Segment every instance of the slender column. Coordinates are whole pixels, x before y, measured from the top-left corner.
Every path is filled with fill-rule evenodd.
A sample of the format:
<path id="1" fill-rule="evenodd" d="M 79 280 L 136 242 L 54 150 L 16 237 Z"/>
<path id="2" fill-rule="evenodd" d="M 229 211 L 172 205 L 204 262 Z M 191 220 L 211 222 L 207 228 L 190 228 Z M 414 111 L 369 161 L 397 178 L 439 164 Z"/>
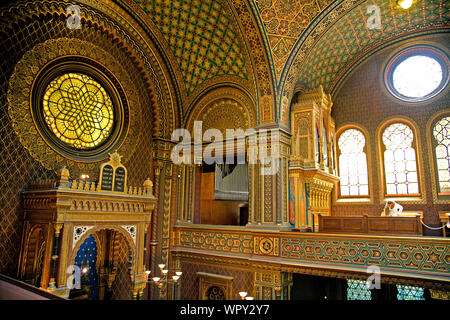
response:
<path id="1" fill-rule="evenodd" d="M 51 288 L 56 288 L 56 280 L 55 282 L 56 276 L 57 268 L 59 260 L 59 245 L 60 233 L 63 226 L 64 225 L 59 223 L 54 225 L 54 237 L 52 255 L 51 260 L 52 258 L 51 271 L 49 286 Z"/>
<path id="2" fill-rule="evenodd" d="M 161 176 L 160 176 L 162 164 L 158 161 L 155 161 L 154 166 L 154 175 L 155 189 L 154 187 L 155 196 L 158 200 L 158 204 L 153 213 L 151 223 L 151 229 L 150 252 L 150 256 L 149 267 L 153 275 L 156 270 L 158 270 L 157 265 L 157 247 L 158 243 L 157 239 L 158 225 L 158 220 L 160 209 L 160 184 Z M 153 297 L 157 294 L 154 286 L 148 286 L 148 295 Z"/>

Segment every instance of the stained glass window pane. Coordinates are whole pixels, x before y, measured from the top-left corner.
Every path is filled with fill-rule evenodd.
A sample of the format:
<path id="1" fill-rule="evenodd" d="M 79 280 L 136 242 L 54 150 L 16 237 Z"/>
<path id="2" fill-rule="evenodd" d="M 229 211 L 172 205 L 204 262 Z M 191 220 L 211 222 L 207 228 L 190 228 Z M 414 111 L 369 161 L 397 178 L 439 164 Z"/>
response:
<path id="1" fill-rule="evenodd" d="M 394 123 L 387 127 L 384 131 L 382 136 L 382 140 L 386 148 L 384 155 L 384 163 L 386 186 L 387 194 L 415 194 L 419 193 L 419 187 L 417 181 L 417 169 L 415 149 L 411 146 L 414 138 L 412 130 L 406 124 L 400 123 Z"/>
<path id="2" fill-rule="evenodd" d="M 397 299 L 400 300 L 425 300 L 424 295 L 424 289 L 419 287 L 408 286 L 402 285 L 397 285 L 397 291 L 398 291 L 397 295 Z"/>
<path id="3" fill-rule="evenodd" d="M 78 149 L 85 149 L 92 148 L 100 144 L 106 140 L 112 131 L 114 119 L 113 105 L 111 99 L 105 90 L 99 83 L 89 76 L 83 74 L 73 73 L 66 73 L 52 80 L 46 89 L 43 99 L 43 112 L 46 124 L 58 139 Z"/>
<path id="4" fill-rule="evenodd" d="M 445 117 L 438 121 L 435 125 L 433 129 L 433 134 L 437 143 L 435 150 L 438 172 L 438 176 L 439 192 L 450 192 L 450 117 Z"/>
<path id="5" fill-rule="evenodd" d="M 363 150 L 365 145 L 365 138 L 362 132 L 356 129 L 348 129 L 341 134 L 338 140 L 338 146 L 340 151 L 339 162 L 340 184 L 340 192 L 341 196 L 365 195 L 364 196 L 369 195 L 368 182 L 367 157 Z"/>
<path id="6" fill-rule="evenodd" d="M 441 64 L 438 61 L 431 57 L 422 55 L 415 55 L 405 59 L 394 68 L 392 75 L 392 83 L 395 89 L 401 94 L 406 97 L 415 98 L 419 98 L 424 97 L 431 93 L 438 88 L 441 83 L 443 76 L 443 72 Z"/>
<path id="7" fill-rule="evenodd" d="M 368 288 L 367 281 L 359 280 L 347 279 L 347 300 L 371 300 L 372 298 L 370 289 Z"/>

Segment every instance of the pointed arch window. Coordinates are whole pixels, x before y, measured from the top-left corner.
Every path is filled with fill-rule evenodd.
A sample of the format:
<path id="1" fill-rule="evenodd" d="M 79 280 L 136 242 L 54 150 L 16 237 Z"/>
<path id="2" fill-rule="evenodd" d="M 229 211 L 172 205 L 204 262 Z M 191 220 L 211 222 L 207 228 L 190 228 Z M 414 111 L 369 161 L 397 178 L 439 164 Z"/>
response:
<path id="1" fill-rule="evenodd" d="M 438 120 L 434 125 L 432 129 L 432 132 L 434 140 L 434 155 L 436 163 L 437 172 L 438 188 L 439 194 L 450 195 L 450 116 L 445 116 Z"/>
<path id="2" fill-rule="evenodd" d="M 394 122 L 386 126 L 382 132 L 381 141 L 383 164 L 385 187 L 386 196 L 410 195 L 420 195 L 419 181 L 418 176 L 416 146 L 414 132 L 410 126 L 402 122 Z"/>
<path id="3" fill-rule="evenodd" d="M 355 128 L 345 129 L 339 136 L 338 141 L 338 163 L 340 182 L 339 188 L 341 197 L 369 197 L 369 192 L 367 157 L 365 151 L 366 139 L 363 133 L 359 130 Z"/>

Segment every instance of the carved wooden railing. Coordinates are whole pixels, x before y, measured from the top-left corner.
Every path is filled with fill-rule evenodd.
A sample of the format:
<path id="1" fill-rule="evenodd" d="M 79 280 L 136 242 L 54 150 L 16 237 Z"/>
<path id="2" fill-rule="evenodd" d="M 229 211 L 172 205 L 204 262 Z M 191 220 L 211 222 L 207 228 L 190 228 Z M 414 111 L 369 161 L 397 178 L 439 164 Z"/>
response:
<path id="1" fill-rule="evenodd" d="M 284 232 L 251 230 L 247 228 L 206 226 L 174 226 L 174 245 L 173 252 L 206 255 L 231 259 L 244 259 L 247 263 L 279 265 L 281 271 L 294 272 L 296 268 L 304 268 L 334 270 L 347 272 L 366 273 L 368 266 L 378 266 L 382 274 L 400 277 L 407 277 L 450 282 L 450 239 L 429 237 L 413 237 L 337 234 Z"/>

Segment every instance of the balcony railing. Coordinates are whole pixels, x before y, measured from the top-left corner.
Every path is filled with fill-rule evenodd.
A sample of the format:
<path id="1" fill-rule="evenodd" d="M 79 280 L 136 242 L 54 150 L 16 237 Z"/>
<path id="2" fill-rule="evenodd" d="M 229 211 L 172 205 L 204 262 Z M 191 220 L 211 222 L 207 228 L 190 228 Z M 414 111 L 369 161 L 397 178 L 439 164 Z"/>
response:
<path id="1" fill-rule="evenodd" d="M 392 276 L 409 277 L 441 281 L 450 281 L 450 239 L 434 237 L 424 237 L 339 234 L 264 231 L 244 228 L 198 225 L 192 226 L 175 226 L 174 231 L 175 240 L 174 252 L 185 253 L 191 253 L 230 258 L 243 259 L 257 263 L 279 264 L 281 269 L 290 270 L 295 267 L 327 269 L 343 272 L 366 272 L 369 266 L 376 266 L 380 268 L 381 273 Z"/>

